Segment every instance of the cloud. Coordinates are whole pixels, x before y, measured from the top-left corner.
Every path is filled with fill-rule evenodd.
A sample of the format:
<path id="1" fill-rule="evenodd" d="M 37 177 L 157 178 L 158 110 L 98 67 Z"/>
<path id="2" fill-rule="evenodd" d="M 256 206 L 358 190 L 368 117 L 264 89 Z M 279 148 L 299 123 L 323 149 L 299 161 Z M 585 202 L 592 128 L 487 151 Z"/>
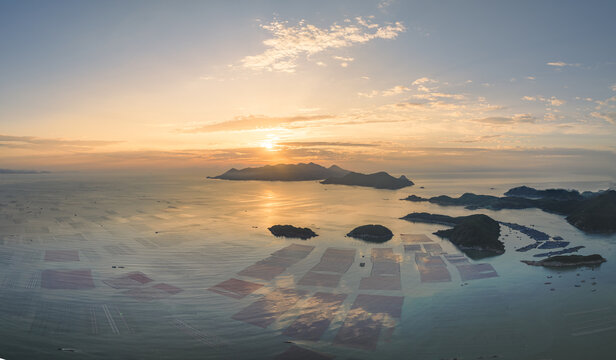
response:
<path id="1" fill-rule="evenodd" d="M 283 142 L 276 144 L 278 145 L 294 147 L 376 147 L 380 145 L 376 144 L 363 143 L 341 142 L 335 142 L 313 141 L 298 141 L 294 142 Z"/>
<path id="2" fill-rule="evenodd" d="M 481 136 L 470 139 L 462 140 L 451 141 L 451 142 L 456 143 L 472 143 L 485 142 L 492 139 L 500 138 L 503 135 L 483 135 L 485 136 Z"/>
<path id="3" fill-rule="evenodd" d="M 371 91 L 367 93 L 360 92 L 359 91 L 357 95 L 361 97 L 372 98 L 378 95 L 379 93 L 378 91 L 374 90 Z"/>
<path id="4" fill-rule="evenodd" d="M 612 124 L 616 124 L 616 112 L 601 113 L 597 112 L 592 112 L 591 115 L 592 116 L 596 118 L 602 119 Z"/>
<path id="5" fill-rule="evenodd" d="M 273 21 L 260 27 L 268 31 L 274 36 L 262 42 L 268 48 L 261 54 L 244 57 L 240 62 L 244 68 L 255 70 L 261 70 L 281 72 L 294 72 L 298 61 L 302 56 L 309 57 L 327 50 L 349 47 L 356 44 L 363 44 L 375 39 L 393 39 L 406 29 L 402 23 L 398 22 L 392 24 L 380 25 L 372 23 L 358 16 L 353 24 L 352 20 L 343 26 L 335 23 L 328 28 L 320 28 L 312 24 L 308 24 L 303 20 L 294 26 L 290 26 L 286 21 Z"/>
<path id="6" fill-rule="evenodd" d="M 565 100 L 559 99 L 553 96 L 551 98 L 547 98 L 540 95 L 536 95 L 538 96 L 523 96 L 521 99 L 525 101 L 536 101 L 543 102 L 547 105 L 556 106 L 560 106 L 565 104 L 566 102 Z"/>
<path id="7" fill-rule="evenodd" d="M 418 85 L 428 83 L 435 83 L 438 81 L 429 78 L 427 77 L 423 77 L 415 80 L 412 84 L 414 85 Z"/>
<path id="8" fill-rule="evenodd" d="M 380 9 L 384 9 L 388 7 L 395 2 L 393 1 L 395 0 L 383 0 L 379 2 L 377 6 Z"/>
<path id="9" fill-rule="evenodd" d="M 0 135 L 0 147 L 4 148 L 23 149 L 71 150 L 78 151 L 88 150 L 97 147 L 121 143 L 121 141 L 82 140 L 57 139 L 51 138 L 44 138 L 29 136 L 20 136 Z"/>
<path id="10" fill-rule="evenodd" d="M 351 57 L 333 56 L 332 58 L 336 60 L 341 61 L 340 66 L 343 67 L 347 67 L 349 62 L 351 62 L 355 60 L 355 59 Z"/>
<path id="11" fill-rule="evenodd" d="M 259 115 L 237 116 L 233 120 L 206 125 L 194 128 L 180 129 L 179 132 L 188 133 L 214 132 L 221 131 L 232 131 L 251 130 L 276 127 L 288 125 L 298 122 L 305 122 L 316 121 L 335 118 L 333 115 L 305 115 L 285 117 L 271 117 Z"/>
<path id="12" fill-rule="evenodd" d="M 400 94 L 407 91 L 411 90 L 411 89 L 405 86 L 401 85 L 397 85 L 387 90 L 384 90 L 382 93 L 383 96 L 390 96 Z"/>
<path id="13" fill-rule="evenodd" d="M 616 83 L 612 85 L 611 85 L 610 89 L 613 91 L 616 91 Z"/>
<path id="14" fill-rule="evenodd" d="M 534 123 L 536 120 L 536 118 L 529 114 L 518 114 L 508 117 L 489 117 L 478 119 L 472 121 L 488 124 L 497 125 L 506 125 L 524 123 Z"/>
<path id="15" fill-rule="evenodd" d="M 553 61 L 555 62 L 549 62 L 545 65 L 561 68 L 569 66 L 572 67 L 578 67 L 582 65 L 578 63 L 568 63 L 561 61 Z"/>

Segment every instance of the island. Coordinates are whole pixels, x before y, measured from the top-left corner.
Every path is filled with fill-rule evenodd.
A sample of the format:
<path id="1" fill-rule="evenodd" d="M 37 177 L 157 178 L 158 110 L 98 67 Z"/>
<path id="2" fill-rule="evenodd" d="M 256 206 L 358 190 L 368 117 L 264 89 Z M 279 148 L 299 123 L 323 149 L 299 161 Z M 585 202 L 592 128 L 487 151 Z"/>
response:
<path id="1" fill-rule="evenodd" d="M 499 240 L 500 234 L 500 226 L 498 222 L 486 215 L 482 214 L 476 214 L 467 216 L 453 217 L 445 215 L 424 213 L 412 213 L 400 218 L 409 221 L 444 225 L 454 227 L 451 229 L 436 231 L 434 234 L 450 241 L 471 258 L 476 259 L 491 256 L 503 254 L 505 251 L 504 243 Z"/>
<path id="2" fill-rule="evenodd" d="M 500 197 L 488 195 L 479 195 L 471 193 L 466 193 L 457 198 L 444 195 L 428 198 L 423 198 L 415 195 L 411 195 L 401 200 L 416 202 L 428 202 L 442 206 L 465 206 L 469 211 L 482 208 L 492 210 L 537 208 L 547 212 L 565 216 L 569 223 L 579 229 L 588 233 L 594 233 L 609 234 L 616 233 L 616 191 L 610 190 L 595 192 L 585 192 L 581 194 L 574 190 L 553 189 L 539 190 L 527 187 L 509 189 L 505 194 L 516 194 L 516 196 L 510 196 Z"/>
<path id="3" fill-rule="evenodd" d="M 309 163 L 287 164 L 267 165 L 262 167 L 238 169 L 233 168 L 220 175 L 208 178 L 212 179 L 233 180 L 250 180 L 273 181 L 299 181 L 322 180 L 334 177 L 340 177 L 349 173 L 350 171 L 343 169 L 336 165 L 333 165 L 328 168 L 311 162 Z"/>
<path id="4" fill-rule="evenodd" d="M 392 176 L 385 172 L 379 172 L 371 174 L 364 174 L 343 169 L 337 165 L 333 165 L 328 168 L 311 162 L 312 163 L 287 164 L 269 165 L 261 167 L 238 169 L 233 168 L 218 176 L 208 177 L 208 179 L 235 180 L 283 181 L 301 181 L 322 180 L 322 184 L 348 185 L 357 186 L 370 187 L 378 189 L 386 189 L 395 190 L 414 185 L 413 182 L 403 175 L 398 178 Z"/>
<path id="5" fill-rule="evenodd" d="M 607 260 L 597 253 L 592 255 L 568 255 L 554 256 L 538 261 L 521 260 L 521 262 L 534 266 L 555 267 L 568 267 L 591 266 L 597 266 L 606 261 Z"/>
<path id="6" fill-rule="evenodd" d="M 323 184 L 350 185 L 355 186 L 370 187 L 378 189 L 384 189 L 395 190 L 414 185 L 414 183 L 403 175 L 398 178 L 396 178 L 385 172 L 379 172 L 371 174 L 363 174 L 354 172 L 350 172 L 342 177 L 331 177 L 321 182 Z"/>
<path id="7" fill-rule="evenodd" d="M 364 225 L 355 228 L 345 236 L 351 237 L 363 240 L 363 241 L 375 243 L 383 243 L 390 240 L 393 236 L 391 230 L 384 226 L 371 224 L 369 225 Z"/>
<path id="8" fill-rule="evenodd" d="M 46 174 L 51 173 L 48 171 L 44 171 L 28 170 L 24 170 L 6 169 L 0 169 L 0 174 Z"/>
<path id="9" fill-rule="evenodd" d="M 616 191 L 610 190 L 590 198 L 583 200 L 574 210 L 570 212 L 566 218 L 568 222 L 577 228 L 588 233 L 611 234 L 616 232 Z"/>
<path id="10" fill-rule="evenodd" d="M 268 228 L 268 229 L 273 235 L 277 237 L 298 238 L 305 240 L 309 239 L 309 238 L 318 236 L 314 231 L 309 228 L 305 228 L 297 227 L 290 225 L 274 225 Z"/>

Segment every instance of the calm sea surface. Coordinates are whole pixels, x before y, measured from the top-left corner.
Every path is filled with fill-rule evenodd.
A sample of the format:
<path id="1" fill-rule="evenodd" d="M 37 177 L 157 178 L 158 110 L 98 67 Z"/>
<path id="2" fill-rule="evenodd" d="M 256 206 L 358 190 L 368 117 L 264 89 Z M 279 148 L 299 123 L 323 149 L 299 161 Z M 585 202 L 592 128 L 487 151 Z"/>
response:
<path id="1" fill-rule="evenodd" d="M 611 358 L 616 350 L 616 236 L 586 235 L 568 224 L 562 217 L 537 210 L 474 211 L 398 200 L 411 194 L 425 197 L 444 194 L 456 197 L 465 192 L 500 195 L 511 187 L 525 184 L 540 188 L 561 187 L 592 191 L 610 187 L 609 179 L 585 177 L 563 179 L 514 179 L 496 176 L 412 177 L 416 186 L 396 191 L 319 184 L 315 182 L 241 182 L 205 180 L 203 176 L 127 176 L 64 174 L 0 175 L 0 359 L 270 359 L 295 346 L 344 359 L 574 359 Z M 532 242 L 526 235 L 501 227 L 506 254 L 471 262 L 489 264 L 497 271 L 498 277 L 462 281 L 456 267 L 446 261 L 450 282 L 422 282 L 413 252 L 405 252 L 400 234 L 426 234 L 449 254 L 461 253 L 450 243 L 431 234 L 444 226 L 411 223 L 398 219 L 412 211 L 457 215 L 484 213 L 498 220 L 523 224 L 585 247 L 579 254 L 601 253 L 608 261 L 598 268 L 558 271 L 528 266 L 519 262 L 545 250 L 514 251 Z M 344 346 L 336 340 L 359 294 L 392 296 L 404 298 L 401 315 L 379 317 L 379 331 L 363 331 L 360 323 L 354 329 L 377 349 Z M 313 309 L 308 299 L 318 292 L 347 295 L 342 303 L 324 316 L 326 329 L 317 341 L 295 340 L 283 332 Z M 299 280 L 317 264 L 327 248 L 356 249 L 355 259 L 336 287 L 298 285 Z M 372 272 L 371 254 L 372 248 L 391 248 L 400 262 L 401 290 L 362 290 L 359 283 Z M 312 245 L 315 249 L 271 280 L 254 279 L 236 273 L 292 244 Z M 265 328 L 232 318 L 239 312 L 280 288 L 305 291 L 305 296 L 289 306 L 281 303 Z M 385 224 L 396 236 L 385 244 L 368 244 L 344 236 L 358 224 Z M 263 286 L 239 300 L 207 289 L 232 277 Z M 319 236 L 306 241 L 272 237 L 267 228 L 277 223 L 311 227 Z M 146 277 L 114 288 L 107 283 L 138 271 Z"/>

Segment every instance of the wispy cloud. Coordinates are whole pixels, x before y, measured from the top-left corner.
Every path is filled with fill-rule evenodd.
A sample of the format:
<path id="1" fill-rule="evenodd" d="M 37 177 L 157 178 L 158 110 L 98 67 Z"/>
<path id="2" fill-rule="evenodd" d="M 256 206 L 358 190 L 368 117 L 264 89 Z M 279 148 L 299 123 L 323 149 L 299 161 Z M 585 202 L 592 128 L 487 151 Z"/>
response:
<path id="1" fill-rule="evenodd" d="M 288 125 L 295 123 L 316 121 L 336 118 L 332 115 L 304 115 L 284 117 L 271 117 L 260 115 L 237 116 L 233 120 L 204 125 L 196 127 L 181 129 L 177 131 L 184 133 L 199 133 L 206 132 L 229 131 L 235 131 L 271 128 Z"/>
<path id="2" fill-rule="evenodd" d="M 592 112 L 591 115 L 592 116 L 596 118 L 602 119 L 612 124 L 616 124 L 616 112 L 601 113 L 599 112 Z"/>
<path id="3" fill-rule="evenodd" d="M 276 21 L 260 26 L 265 30 L 269 31 L 273 36 L 262 43 L 268 48 L 261 54 L 244 57 L 241 61 L 242 66 L 249 69 L 283 72 L 294 72 L 301 57 L 309 57 L 327 50 L 349 47 L 356 44 L 363 44 L 375 39 L 393 39 L 406 29 L 402 23 L 398 22 L 392 24 L 380 25 L 360 17 L 358 17 L 343 26 L 335 23 L 328 28 L 320 28 L 303 20 L 294 26 L 285 21 Z"/>
<path id="4" fill-rule="evenodd" d="M 565 100 L 559 99 L 554 96 L 547 98 L 543 96 L 539 95 L 535 96 L 523 96 L 521 99 L 525 101 L 539 102 L 543 102 L 547 105 L 556 106 L 560 106 L 565 104 L 566 102 Z"/>
<path id="5" fill-rule="evenodd" d="M 388 7 L 395 2 L 393 1 L 395 0 L 382 0 L 378 3 L 377 7 L 380 9 L 384 9 Z"/>
<path id="6" fill-rule="evenodd" d="M 408 91 L 411 90 L 410 88 L 402 85 L 398 85 L 383 91 L 382 94 L 384 96 L 390 96 L 400 94 Z"/>
<path id="7" fill-rule="evenodd" d="M 83 140 L 58 139 L 52 138 L 44 138 L 29 136 L 20 136 L 0 135 L 0 147 L 3 148 L 26 149 L 61 150 L 70 150 L 79 151 L 88 150 L 97 147 L 110 145 L 120 143 L 120 141 Z"/>
<path id="8" fill-rule="evenodd" d="M 278 145 L 296 147 L 373 147 L 380 146 L 377 144 L 363 143 L 341 142 L 312 141 L 296 141 L 294 142 L 284 142 L 278 143 Z"/>
<path id="9" fill-rule="evenodd" d="M 512 116 L 506 117 L 502 116 L 488 117 L 480 119 L 476 119 L 472 121 L 488 124 L 495 125 L 507 125 L 523 123 L 534 123 L 536 120 L 536 118 L 529 114 L 517 114 Z"/>
<path id="10" fill-rule="evenodd" d="M 552 62 L 547 62 L 546 65 L 555 67 L 559 68 L 568 67 L 578 67 L 582 65 L 578 63 L 568 63 L 561 61 L 554 61 Z"/>

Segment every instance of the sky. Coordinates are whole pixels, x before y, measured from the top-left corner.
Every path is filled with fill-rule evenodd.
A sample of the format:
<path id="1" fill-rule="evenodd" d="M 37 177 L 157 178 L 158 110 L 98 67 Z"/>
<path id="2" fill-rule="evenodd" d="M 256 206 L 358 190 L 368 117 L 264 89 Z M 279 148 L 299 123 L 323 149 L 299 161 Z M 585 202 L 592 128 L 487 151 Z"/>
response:
<path id="1" fill-rule="evenodd" d="M 598 174 L 616 177 L 616 31 L 616 2 L 606 1 L 309 1 L 4 1 L 0 1 L 0 168 L 56 170 L 179 168 L 217 169 L 278 163 L 313 162 L 348 166 L 358 170 L 426 171 L 555 171 Z"/>

